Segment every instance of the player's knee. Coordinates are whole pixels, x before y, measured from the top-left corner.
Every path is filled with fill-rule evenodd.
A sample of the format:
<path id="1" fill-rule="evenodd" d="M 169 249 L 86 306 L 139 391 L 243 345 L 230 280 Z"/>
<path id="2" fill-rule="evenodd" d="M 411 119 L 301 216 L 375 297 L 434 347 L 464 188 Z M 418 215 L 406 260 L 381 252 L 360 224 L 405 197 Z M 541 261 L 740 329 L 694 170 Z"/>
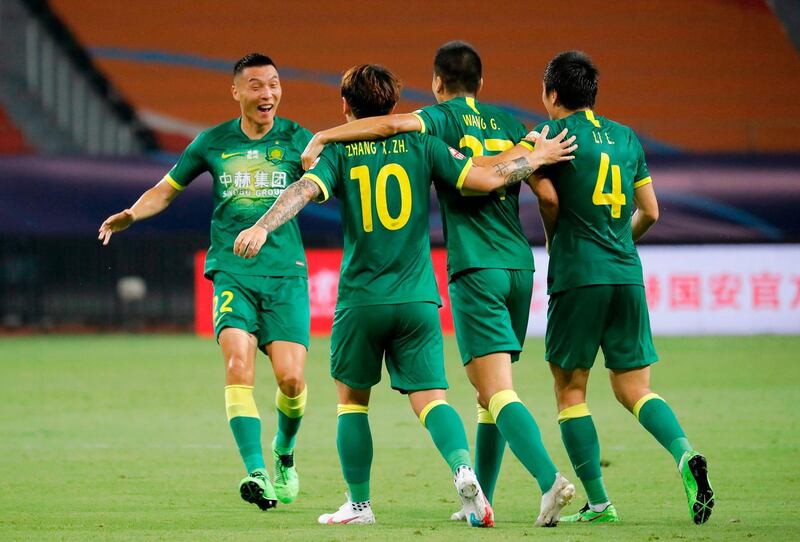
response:
<path id="1" fill-rule="evenodd" d="M 638 400 L 651 392 L 650 388 L 634 387 L 614 386 L 613 389 L 615 396 L 619 403 L 630 411 Z"/>
<path id="2" fill-rule="evenodd" d="M 249 383 L 252 379 L 252 374 L 253 370 L 252 363 L 244 356 L 236 354 L 230 354 L 226 360 L 226 375 L 228 383 Z"/>
<path id="3" fill-rule="evenodd" d="M 293 367 L 276 376 L 278 382 L 278 386 L 283 394 L 289 397 L 296 397 L 302 392 L 305 386 L 302 370 Z"/>
<path id="4" fill-rule="evenodd" d="M 554 388 L 557 404 L 560 411 L 569 406 L 580 404 L 586 402 L 586 395 L 585 390 L 581 387 L 574 387 L 570 386 L 566 387 L 561 387 L 555 384 Z"/>

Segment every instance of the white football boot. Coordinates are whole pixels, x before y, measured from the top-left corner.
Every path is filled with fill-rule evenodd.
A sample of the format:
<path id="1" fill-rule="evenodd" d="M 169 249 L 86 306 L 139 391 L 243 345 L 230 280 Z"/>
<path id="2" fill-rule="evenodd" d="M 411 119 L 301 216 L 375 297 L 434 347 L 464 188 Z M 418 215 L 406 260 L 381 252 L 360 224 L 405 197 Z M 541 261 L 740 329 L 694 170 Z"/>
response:
<path id="1" fill-rule="evenodd" d="M 365 525 L 370 524 L 375 524 L 376 520 L 371 507 L 370 501 L 359 503 L 352 503 L 348 494 L 347 500 L 335 513 L 329 514 L 323 514 L 318 517 L 318 524 L 336 525 L 357 524 Z"/>
<path id="2" fill-rule="evenodd" d="M 462 507 L 463 519 L 472 527 L 493 527 L 494 523 L 494 517 L 492 508 L 485 497 L 475 475 L 474 471 L 470 467 L 462 466 L 457 471 L 454 480 L 457 491 L 462 503 Z M 457 513 L 450 519 L 455 519 Z"/>
<path id="3" fill-rule="evenodd" d="M 558 523 L 560 516 L 561 509 L 571 502 L 575 492 L 575 486 L 559 473 L 557 473 L 552 488 L 542 495 L 541 502 L 540 513 L 535 523 L 536 526 L 551 527 L 555 527 Z"/>

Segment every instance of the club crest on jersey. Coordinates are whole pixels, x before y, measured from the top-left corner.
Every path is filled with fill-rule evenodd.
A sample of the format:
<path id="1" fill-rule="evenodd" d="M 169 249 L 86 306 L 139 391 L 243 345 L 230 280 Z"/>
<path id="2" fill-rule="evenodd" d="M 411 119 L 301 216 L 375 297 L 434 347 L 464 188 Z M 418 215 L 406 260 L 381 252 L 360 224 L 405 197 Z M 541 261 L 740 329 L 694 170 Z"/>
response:
<path id="1" fill-rule="evenodd" d="M 278 145 L 274 145 L 267 148 L 267 159 L 274 163 L 282 161 L 284 157 L 285 152 L 284 148 Z"/>
<path id="2" fill-rule="evenodd" d="M 457 150 L 451 147 L 448 147 L 450 152 L 452 156 L 459 160 L 463 160 L 467 157 L 461 153 Z"/>

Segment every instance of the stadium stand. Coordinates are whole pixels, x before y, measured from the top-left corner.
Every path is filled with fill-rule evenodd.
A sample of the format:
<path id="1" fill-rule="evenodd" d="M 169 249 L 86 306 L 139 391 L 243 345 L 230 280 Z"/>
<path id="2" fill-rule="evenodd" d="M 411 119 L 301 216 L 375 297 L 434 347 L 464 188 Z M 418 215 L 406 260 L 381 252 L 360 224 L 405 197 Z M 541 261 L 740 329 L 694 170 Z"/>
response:
<path id="1" fill-rule="evenodd" d="M 783 153 L 800 151 L 800 61 L 780 22 L 763 0 L 655 0 L 637 3 L 634 11 L 627 2 L 598 3 L 587 0 L 559 3 L 505 2 L 501 5 L 483 2 L 403 2 L 402 9 L 378 10 L 374 1 L 356 0 L 345 11 L 324 3 L 271 3 L 243 1 L 224 7 L 212 0 L 173 4 L 168 10 L 157 0 L 99 5 L 91 0 L 54 0 L 50 3 L 92 53 L 99 66 L 157 130 L 179 140 L 195 127 L 211 125 L 229 117 L 234 109 L 228 101 L 229 65 L 242 54 L 256 49 L 274 57 L 281 71 L 286 92 L 282 113 L 316 130 L 341 121 L 337 89 L 338 75 L 349 66 L 361 62 L 382 62 L 398 72 L 407 85 L 400 111 L 431 102 L 429 77 L 433 52 L 442 42 L 456 38 L 472 41 L 484 56 L 486 84 L 482 99 L 507 104 L 530 125 L 542 116 L 539 81 L 542 68 L 553 54 L 567 48 L 581 48 L 592 54 L 602 71 L 598 112 L 626 122 L 646 136 L 647 150 L 668 153 L 676 151 L 731 153 L 752 152 Z"/>

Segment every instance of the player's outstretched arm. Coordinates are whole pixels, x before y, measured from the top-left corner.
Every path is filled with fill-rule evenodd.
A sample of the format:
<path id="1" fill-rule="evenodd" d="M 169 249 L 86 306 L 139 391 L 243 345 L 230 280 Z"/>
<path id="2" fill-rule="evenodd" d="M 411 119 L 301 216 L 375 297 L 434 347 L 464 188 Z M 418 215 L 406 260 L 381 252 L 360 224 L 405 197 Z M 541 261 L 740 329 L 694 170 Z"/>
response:
<path id="1" fill-rule="evenodd" d="M 117 233 L 126 229 L 135 222 L 149 218 L 161 212 L 168 207 L 172 200 L 179 195 L 180 191 L 176 189 L 163 178 L 156 185 L 144 192 L 132 207 L 110 216 L 100 225 L 98 239 L 102 241 L 104 246 L 108 244 L 113 233 Z"/>
<path id="2" fill-rule="evenodd" d="M 302 165 L 304 170 L 310 169 L 326 144 L 335 142 L 372 140 L 390 137 L 399 133 L 420 131 L 422 127 L 420 119 L 412 114 L 394 114 L 388 115 L 359 119 L 316 133 L 309 142 L 301 155 Z"/>
<path id="3" fill-rule="evenodd" d="M 651 182 L 639 187 L 634 190 L 634 201 L 637 209 L 634 213 L 632 220 L 632 233 L 633 241 L 636 242 L 643 237 L 648 230 L 656 223 L 659 217 L 658 204 L 655 193 Z"/>
<path id="4" fill-rule="evenodd" d="M 574 143 L 574 136 L 568 139 L 566 129 L 552 139 L 546 139 L 550 128 L 545 125 L 533 152 L 528 152 L 523 156 L 515 159 L 501 162 L 491 167 L 484 167 L 477 165 L 470 170 L 463 182 L 463 187 L 472 190 L 483 192 L 489 192 L 516 184 L 527 180 L 535 170 L 544 165 L 575 159 L 571 153 L 578 148 Z"/>
<path id="5" fill-rule="evenodd" d="M 240 232 L 235 242 L 233 251 L 236 255 L 246 259 L 255 257 L 266 242 L 268 235 L 297 215 L 303 207 L 311 201 L 319 198 L 322 194 L 320 187 L 307 177 L 303 177 L 288 187 L 278 198 L 266 213 L 251 227 Z"/>

